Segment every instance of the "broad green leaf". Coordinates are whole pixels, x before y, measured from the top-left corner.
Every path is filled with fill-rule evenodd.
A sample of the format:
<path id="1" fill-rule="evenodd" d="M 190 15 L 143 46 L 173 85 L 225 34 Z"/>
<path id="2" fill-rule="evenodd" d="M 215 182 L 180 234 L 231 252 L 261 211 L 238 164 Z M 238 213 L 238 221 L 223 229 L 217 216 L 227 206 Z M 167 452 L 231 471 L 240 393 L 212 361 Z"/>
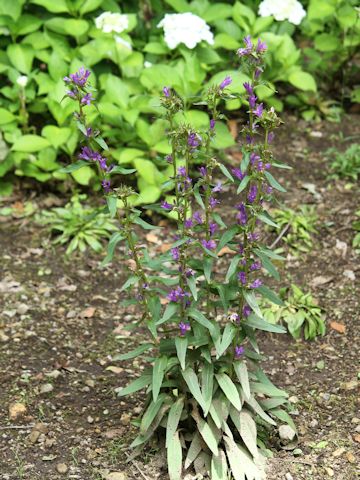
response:
<path id="1" fill-rule="evenodd" d="M 85 160 L 79 160 L 69 165 L 58 170 L 59 173 L 70 173 L 80 169 L 84 167 L 89 165 L 89 162 Z"/>
<path id="2" fill-rule="evenodd" d="M 201 392 L 197 376 L 193 369 L 189 367 L 187 367 L 182 373 L 184 379 L 190 391 L 204 412 L 207 410 L 207 406 L 205 402 L 204 398 Z"/>
<path id="3" fill-rule="evenodd" d="M 106 198 L 107 205 L 109 213 L 111 218 L 113 218 L 116 216 L 117 210 L 117 197 L 113 195 L 107 195 Z"/>
<path id="4" fill-rule="evenodd" d="M 177 430 L 178 426 L 180 420 L 184 405 L 184 397 L 179 397 L 175 403 L 171 407 L 168 415 L 166 431 L 166 447 L 167 449 L 172 438 L 175 434 Z"/>
<path id="5" fill-rule="evenodd" d="M 246 363 L 242 361 L 237 361 L 235 362 L 234 363 L 234 369 L 240 383 L 246 399 L 250 399 L 251 394 L 248 374 L 247 367 Z"/>
<path id="6" fill-rule="evenodd" d="M 3 108 L 0 108 L 0 125 L 3 125 L 11 122 L 15 120 L 16 118 L 14 114 L 7 110 Z"/>
<path id="7" fill-rule="evenodd" d="M 168 359 L 166 356 L 162 356 L 158 358 L 157 358 L 154 363 L 152 377 L 152 388 L 153 400 L 156 401 L 158 397 L 161 387 L 163 381 L 164 375 L 168 363 Z"/>
<path id="8" fill-rule="evenodd" d="M 231 323 L 227 323 L 224 329 L 220 344 L 216 346 L 216 350 L 217 358 L 219 358 L 222 356 L 229 346 L 234 338 L 237 332 L 237 328 Z"/>
<path id="9" fill-rule="evenodd" d="M 187 337 L 176 337 L 175 339 L 175 343 L 177 354 L 182 370 L 185 370 L 186 358 L 186 354 L 188 343 Z"/>
<path id="10" fill-rule="evenodd" d="M 49 11 L 53 13 L 68 13 L 69 11 L 68 6 L 66 0 L 55 0 L 57 1 L 51 0 L 30 0 L 30 2 L 34 4 L 39 5 L 45 8 Z"/>
<path id="11" fill-rule="evenodd" d="M 30 135 L 24 135 L 16 139 L 12 147 L 12 150 L 22 152 L 26 152 L 31 153 L 39 151 L 50 146 L 51 145 L 49 141 L 41 136 L 29 134 Z"/>
<path id="12" fill-rule="evenodd" d="M 151 378 L 152 378 L 150 374 L 146 373 L 132 382 L 130 384 L 123 388 L 119 388 L 115 390 L 117 392 L 118 396 L 123 396 L 134 393 L 142 389 L 147 386 L 151 383 Z"/>
<path id="13" fill-rule="evenodd" d="M 31 45 L 24 44 L 20 44 L 14 43 L 7 46 L 7 54 L 11 63 L 16 69 L 22 73 L 26 74 L 30 74 L 35 53 Z"/>
<path id="14" fill-rule="evenodd" d="M 223 480 L 228 478 L 227 472 L 228 470 L 227 466 L 227 462 L 225 454 L 220 448 L 217 456 L 213 455 L 212 457 L 211 466 L 211 479 L 214 480 Z"/>
<path id="15" fill-rule="evenodd" d="M 196 431 L 193 438 L 188 451 L 187 454 L 184 464 L 184 468 L 188 470 L 189 467 L 194 461 L 198 456 L 202 449 L 202 441 L 199 433 Z"/>
<path id="16" fill-rule="evenodd" d="M 140 355 L 154 346 L 152 343 L 146 343 L 141 345 L 135 349 L 129 352 L 122 354 L 115 355 L 113 358 L 114 361 L 123 361 L 138 357 Z"/>
<path id="17" fill-rule="evenodd" d="M 201 374 L 201 381 L 202 389 L 201 387 L 203 397 L 205 402 L 206 408 L 204 412 L 205 418 L 208 413 L 211 406 L 213 391 L 213 384 L 214 368 L 212 363 L 204 363 Z"/>
<path id="18" fill-rule="evenodd" d="M 221 389 L 224 393 L 226 397 L 237 410 L 240 411 L 242 406 L 238 391 L 235 385 L 228 375 L 224 373 L 220 373 L 215 375 L 217 381 Z"/>
<path id="19" fill-rule="evenodd" d="M 310 91 L 315 92 L 317 91 L 317 87 L 316 82 L 313 76 L 310 74 L 301 70 L 297 70 L 295 71 L 289 75 L 288 79 L 289 83 L 290 83 L 297 88 L 304 91 Z"/>
<path id="20" fill-rule="evenodd" d="M 54 125 L 46 125 L 42 130 L 42 136 L 46 138 L 56 149 L 65 144 L 68 140 L 72 132 L 70 128 L 66 127 L 58 127 Z"/>
<path id="21" fill-rule="evenodd" d="M 158 413 L 166 397 L 164 393 L 160 394 L 155 402 L 153 400 L 150 404 L 148 408 L 142 417 L 140 427 L 140 435 L 145 435 L 148 429 Z"/>
<path id="22" fill-rule="evenodd" d="M 244 289 L 243 294 L 245 299 L 248 304 L 251 308 L 260 318 L 262 317 L 262 313 L 255 296 L 254 292 L 245 290 Z"/>
<path id="23" fill-rule="evenodd" d="M 182 450 L 181 443 L 179 437 L 179 432 L 176 432 L 169 441 L 167 449 L 167 455 L 168 471 L 170 480 L 181 480 L 182 476 Z"/>
<path id="24" fill-rule="evenodd" d="M 86 20 L 80 19 L 76 19 L 61 17 L 53 17 L 45 22 L 45 27 L 55 32 L 63 35 L 67 35 L 75 37 L 79 37 L 83 35 L 87 32 L 89 28 L 89 24 Z"/>

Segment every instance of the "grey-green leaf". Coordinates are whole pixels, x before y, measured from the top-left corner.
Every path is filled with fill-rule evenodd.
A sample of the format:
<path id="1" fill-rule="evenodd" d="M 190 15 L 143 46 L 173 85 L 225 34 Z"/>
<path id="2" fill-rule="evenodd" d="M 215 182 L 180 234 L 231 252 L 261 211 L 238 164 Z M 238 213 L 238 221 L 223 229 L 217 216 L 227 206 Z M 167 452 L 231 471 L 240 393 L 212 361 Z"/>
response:
<path id="1" fill-rule="evenodd" d="M 182 448 L 181 443 L 179 437 L 179 432 L 176 432 L 169 441 L 167 449 L 167 457 L 168 469 L 170 480 L 181 480 L 182 468 Z"/>
<path id="2" fill-rule="evenodd" d="M 241 362 L 237 361 L 235 362 L 234 363 L 234 369 L 240 383 L 246 399 L 250 399 L 251 394 L 248 374 L 247 367 L 245 362 Z"/>
<path id="3" fill-rule="evenodd" d="M 235 385 L 228 375 L 224 373 L 220 373 L 215 375 L 217 381 L 221 389 L 224 393 L 226 397 L 237 410 L 240 411 L 242 406 L 239 394 L 237 389 Z"/>
<path id="4" fill-rule="evenodd" d="M 228 478 L 227 475 L 228 468 L 227 467 L 227 462 L 226 457 L 224 452 L 220 449 L 218 454 L 217 456 L 213 455 L 212 457 L 211 466 L 211 479 L 214 480 L 223 480 Z"/>
<path id="5" fill-rule="evenodd" d="M 152 377 L 152 391 L 154 403 L 157 400 L 160 390 L 164 376 L 165 370 L 168 362 L 168 358 L 166 356 L 162 356 L 158 358 L 157 358 L 154 363 Z"/>
<path id="6" fill-rule="evenodd" d="M 176 349 L 178 358 L 182 369 L 185 370 L 186 358 L 186 354 L 188 343 L 188 341 L 186 337 L 176 337 L 175 342 Z"/>
<path id="7" fill-rule="evenodd" d="M 115 390 L 118 394 L 119 396 L 123 396 L 134 393 L 142 389 L 151 383 L 151 375 L 149 374 L 143 374 L 143 375 L 135 380 L 125 387 L 119 389 L 119 388 Z"/>
<path id="8" fill-rule="evenodd" d="M 183 410 L 184 404 L 184 397 L 179 397 L 175 403 L 171 407 L 169 412 L 167 421 L 166 438 L 166 447 L 167 449 L 172 438 L 175 434 L 177 430 L 181 415 Z"/>
<path id="9" fill-rule="evenodd" d="M 203 410 L 205 412 L 207 408 L 205 401 L 201 392 L 197 376 L 193 370 L 189 367 L 182 371 L 182 373 L 183 377 L 190 391 Z"/>

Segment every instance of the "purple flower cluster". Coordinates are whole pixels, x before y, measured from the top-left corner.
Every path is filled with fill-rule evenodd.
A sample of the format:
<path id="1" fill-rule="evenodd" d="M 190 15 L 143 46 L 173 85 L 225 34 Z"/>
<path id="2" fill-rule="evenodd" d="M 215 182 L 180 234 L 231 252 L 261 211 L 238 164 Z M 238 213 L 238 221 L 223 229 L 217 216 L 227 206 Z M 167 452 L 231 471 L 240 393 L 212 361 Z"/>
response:
<path id="1" fill-rule="evenodd" d="M 64 77 L 64 81 L 69 84 L 73 84 L 77 86 L 82 88 L 85 87 L 91 72 L 83 67 L 80 67 L 79 71 L 73 74 L 70 74 L 69 77 Z"/>
<path id="2" fill-rule="evenodd" d="M 163 92 L 164 96 L 168 98 L 169 96 L 170 98 L 170 95 L 171 91 L 169 87 L 164 86 L 163 88 Z"/>
<path id="3" fill-rule="evenodd" d="M 243 180 L 243 179 L 246 175 L 246 173 L 243 173 L 240 168 L 232 168 L 231 171 L 236 178 L 241 181 Z"/>
<path id="4" fill-rule="evenodd" d="M 105 179 L 101 181 L 101 184 L 105 193 L 107 194 L 110 193 L 111 189 L 111 184 L 110 180 Z"/>
<path id="5" fill-rule="evenodd" d="M 177 178 L 178 180 L 177 186 L 179 191 L 185 191 L 191 188 L 192 184 L 192 182 L 191 178 L 187 175 L 186 167 L 183 166 L 178 168 Z"/>
<path id="6" fill-rule="evenodd" d="M 211 240 L 205 240 L 205 239 L 201 241 L 202 246 L 205 248 L 209 250 L 211 250 L 215 249 L 217 245 L 215 241 L 216 240 L 209 239 Z"/>
<path id="7" fill-rule="evenodd" d="M 180 302 L 185 298 L 190 297 L 190 293 L 184 290 L 179 286 L 174 289 L 173 289 L 168 293 L 167 298 L 172 302 L 176 302 L 176 303 Z M 186 302 L 188 305 L 188 300 Z"/>
<path id="8" fill-rule="evenodd" d="M 245 350 L 243 346 L 235 346 L 235 359 L 240 359 L 244 353 Z"/>
<path id="9" fill-rule="evenodd" d="M 88 146 L 84 146 L 78 156 L 78 158 L 89 161 L 93 161 L 98 162 L 99 165 L 102 170 L 108 173 L 111 171 L 114 166 L 114 165 L 107 166 L 106 159 L 98 152 L 93 150 L 89 147 Z"/>
<path id="10" fill-rule="evenodd" d="M 196 149 L 201 143 L 201 138 L 197 134 L 193 132 L 188 135 L 187 143 L 190 148 L 191 146 L 191 149 Z"/>
<path id="11" fill-rule="evenodd" d="M 178 325 L 178 326 L 180 330 L 180 336 L 185 336 L 186 333 L 191 330 L 191 327 L 189 323 L 181 322 Z"/>
<path id="12" fill-rule="evenodd" d="M 168 210 L 168 211 L 172 210 L 173 207 L 174 206 L 166 201 L 163 201 L 161 204 L 161 208 L 165 209 L 163 210 Z"/>
<path id="13" fill-rule="evenodd" d="M 247 216 L 245 204 L 242 202 L 236 207 L 238 211 L 238 212 L 236 216 L 238 224 L 244 226 L 247 224 L 248 216 Z"/>
<path id="14" fill-rule="evenodd" d="M 247 57 L 252 56 L 256 59 L 258 55 L 260 55 L 264 53 L 267 49 L 267 47 L 265 43 L 260 40 L 262 39 L 259 38 L 256 46 L 253 44 L 250 35 L 248 35 L 243 39 L 245 46 L 245 48 L 240 48 L 237 52 L 237 54 L 241 57 Z"/>
<path id="15" fill-rule="evenodd" d="M 220 90 L 222 90 L 226 88 L 226 87 L 232 83 L 232 78 L 230 76 L 226 76 L 224 80 L 221 82 L 219 86 Z"/>
<path id="16" fill-rule="evenodd" d="M 248 197 L 247 196 L 249 202 L 253 204 L 257 197 L 258 190 L 257 186 L 254 184 L 250 186 L 249 190 Z"/>
<path id="17" fill-rule="evenodd" d="M 75 99 L 79 99 L 82 106 L 90 105 L 93 98 L 92 93 L 84 93 L 84 89 L 87 85 L 87 82 L 91 72 L 83 67 L 81 67 L 78 72 L 69 75 L 69 77 L 64 77 L 64 82 L 72 88 L 66 91 L 66 95 L 70 98 Z"/>
<path id="18" fill-rule="evenodd" d="M 243 307 L 242 313 L 245 318 L 246 318 L 250 315 L 252 311 L 249 305 L 245 304 Z"/>

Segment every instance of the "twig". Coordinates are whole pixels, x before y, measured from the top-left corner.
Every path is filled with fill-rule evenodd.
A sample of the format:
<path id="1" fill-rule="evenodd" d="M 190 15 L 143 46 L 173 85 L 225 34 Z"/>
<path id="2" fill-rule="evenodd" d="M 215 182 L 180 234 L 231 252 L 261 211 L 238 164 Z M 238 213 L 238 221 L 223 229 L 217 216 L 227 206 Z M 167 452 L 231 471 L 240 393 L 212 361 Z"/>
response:
<path id="1" fill-rule="evenodd" d="M 290 223 L 288 223 L 282 230 L 278 236 L 270 246 L 270 249 L 273 249 L 285 234 L 290 227 Z"/>
<path id="2" fill-rule="evenodd" d="M 13 429 L 28 429 L 33 427 L 35 425 L 33 424 L 29 424 L 31 425 L 27 425 L 21 426 L 22 425 L 16 426 L 0 426 L 0 430 Z"/>

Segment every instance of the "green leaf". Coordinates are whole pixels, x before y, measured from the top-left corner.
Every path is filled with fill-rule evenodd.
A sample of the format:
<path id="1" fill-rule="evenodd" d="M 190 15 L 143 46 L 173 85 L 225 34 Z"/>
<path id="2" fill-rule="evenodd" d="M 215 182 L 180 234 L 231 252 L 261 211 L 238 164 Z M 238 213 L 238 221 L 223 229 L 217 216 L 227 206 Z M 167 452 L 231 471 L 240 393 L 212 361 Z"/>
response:
<path id="1" fill-rule="evenodd" d="M 277 296 L 275 292 L 272 291 L 272 290 L 265 286 L 262 286 L 257 289 L 257 290 L 262 296 L 268 299 L 273 303 L 277 305 L 282 306 L 284 305 L 284 302 Z"/>
<path id="2" fill-rule="evenodd" d="M 203 439 L 211 451 L 214 455 L 218 455 L 218 443 L 216 438 L 213 432 L 205 420 L 203 420 L 200 416 L 196 416 L 195 420 L 197 424 L 198 430 Z"/>
<path id="3" fill-rule="evenodd" d="M 146 343 L 141 345 L 135 349 L 129 352 L 122 354 L 118 354 L 113 357 L 114 362 L 115 361 L 123 361 L 135 358 L 143 353 L 148 350 L 154 347 L 155 346 L 151 343 Z"/>
<path id="4" fill-rule="evenodd" d="M 0 108 L 0 125 L 3 125 L 11 122 L 15 120 L 16 118 L 14 114 L 3 108 Z"/>
<path id="5" fill-rule="evenodd" d="M 254 397 L 251 396 L 251 398 L 246 400 L 246 401 L 259 416 L 268 423 L 272 425 L 276 426 L 276 422 L 265 412 L 263 410 Z"/>
<path id="6" fill-rule="evenodd" d="M 189 367 L 187 367 L 182 373 L 184 379 L 190 391 L 204 412 L 207 410 L 207 406 L 201 392 L 197 376 L 193 370 Z"/>
<path id="7" fill-rule="evenodd" d="M 167 450 L 167 460 L 170 480 L 181 480 L 182 464 L 182 452 L 181 443 L 179 437 L 179 432 L 176 432 L 172 437 L 169 442 L 169 446 Z"/>
<path id="8" fill-rule="evenodd" d="M 246 290 L 244 290 L 243 293 L 245 299 L 248 304 L 251 308 L 260 318 L 262 317 L 262 313 L 255 296 L 254 292 Z"/>
<path id="9" fill-rule="evenodd" d="M 51 0 L 30 0 L 30 2 L 34 4 L 39 5 L 45 8 L 49 11 L 53 13 L 68 13 L 69 11 L 68 6 L 66 0 L 55 0 L 57 1 Z"/>
<path id="10" fill-rule="evenodd" d="M 265 254 L 264 254 L 259 250 L 255 250 L 256 254 L 260 257 L 262 265 L 268 272 L 269 274 L 279 281 L 280 279 L 279 273 L 275 267 Z"/>
<path id="11" fill-rule="evenodd" d="M 54 125 L 46 125 L 42 130 L 42 136 L 46 138 L 51 144 L 56 149 L 65 144 L 68 140 L 72 132 L 70 128 L 66 127 L 58 127 Z"/>
<path id="12" fill-rule="evenodd" d="M 157 325 L 163 324 L 173 317 L 175 313 L 176 313 L 178 308 L 177 304 L 173 303 L 169 303 L 166 307 L 166 308 L 162 317 L 157 323 Z"/>
<path id="13" fill-rule="evenodd" d="M 262 214 L 258 214 L 257 217 L 259 219 L 265 223 L 276 228 L 279 228 L 279 225 L 276 223 L 275 222 L 268 213 L 269 212 L 264 211 Z"/>
<path id="14" fill-rule="evenodd" d="M 286 329 L 283 327 L 278 325 L 274 325 L 255 315 L 251 315 L 245 320 L 244 324 L 248 326 L 257 329 L 270 332 L 277 333 L 286 333 Z"/>
<path id="15" fill-rule="evenodd" d="M 228 459 L 234 480 L 245 480 L 244 467 L 239 454 L 239 450 L 234 440 L 224 435 L 225 446 Z"/>
<path id="16" fill-rule="evenodd" d="M 289 83 L 290 83 L 297 88 L 304 91 L 310 91 L 315 92 L 317 91 L 317 87 L 316 82 L 313 76 L 310 74 L 306 72 L 299 70 L 295 71 L 289 75 L 288 79 Z"/>
<path id="17" fill-rule="evenodd" d="M 139 278 L 135 275 L 133 275 L 129 277 L 123 285 L 120 290 L 121 292 L 126 290 L 131 286 L 138 283 Z"/>
<path id="18" fill-rule="evenodd" d="M 196 280 L 195 276 L 189 276 L 191 277 L 187 278 L 187 284 L 195 301 L 196 301 L 198 297 L 196 285 Z"/>
<path id="19" fill-rule="evenodd" d="M 202 441 L 199 433 L 196 431 L 192 440 L 189 448 L 187 454 L 184 464 L 184 468 L 188 470 L 189 467 L 194 461 L 202 450 Z"/>
<path id="20" fill-rule="evenodd" d="M 227 466 L 227 462 L 225 454 L 220 448 L 217 456 L 213 455 L 212 457 L 211 466 L 211 479 L 214 480 L 223 480 L 228 478 L 227 472 L 228 470 Z"/>
<path id="21" fill-rule="evenodd" d="M 111 237 L 108 244 L 107 253 L 106 257 L 102 260 L 101 266 L 105 266 L 106 265 L 110 262 L 112 261 L 115 249 L 117 244 L 124 238 L 121 232 L 114 232 Z"/>
<path id="22" fill-rule="evenodd" d="M 202 393 L 206 406 L 204 413 L 205 417 L 206 417 L 208 413 L 211 406 L 213 391 L 213 384 L 214 368 L 212 363 L 205 362 L 201 374 Z"/>
<path id="23" fill-rule="evenodd" d="M 175 403 L 171 407 L 168 415 L 166 431 L 166 447 L 167 449 L 172 438 L 176 433 L 181 416 L 183 410 L 184 404 L 184 397 L 179 397 Z"/>
<path id="24" fill-rule="evenodd" d="M 212 336 L 217 336 L 215 335 L 219 332 L 215 325 L 208 320 L 201 312 L 193 308 L 189 308 L 188 314 L 191 318 L 195 319 L 198 323 L 207 328 L 210 332 Z"/>
<path id="25" fill-rule="evenodd" d="M 132 382 L 126 387 L 124 388 L 120 388 L 115 390 L 120 397 L 123 396 L 134 393 L 142 389 L 146 386 L 148 386 L 151 382 L 151 378 L 152 378 L 150 374 L 146 373 Z"/>
<path id="26" fill-rule="evenodd" d="M 15 151 L 31 153 L 39 151 L 50 146 L 50 142 L 42 137 L 37 135 L 33 135 L 29 134 L 30 135 L 24 135 L 16 139 L 11 149 Z"/>
<path id="27" fill-rule="evenodd" d="M 230 228 L 226 231 L 225 231 L 220 240 L 218 244 L 217 251 L 220 251 L 225 245 L 231 241 L 238 232 L 238 228 L 239 227 L 235 226 L 231 228 Z"/>
<path id="28" fill-rule="evenodd" d="M 69 165 L 58 170 L 59 173 L 70 173 L 80 169 L 84 167 L 89 165 L 89 162 L 85 160 L 79 160 Z"/>
<path id="29" fill-rule="evenodd" d="M 89 28 L 89 24 L 86 20 L 61 17 L 53 17 L 45 22 L 46 28 L 55 32 L 63 35 L 67 35 L 75 37 L 79 37 L 87 33 Z"/>
<path id="30" fill-rule="evenodd" d="M 231 260 L 227 273 L 226 272 L 225 282 L 228 282 L 230 279 L 234 274 L 236 272 L 237 266 L 239 262 L 241 257 L 237 255 Z"/>
<path id="31" fill-rule="evenodd" d="M 217 381 L 221 389 L 224 393 L 227 398 L 238 411 L 241 411 L 242 406 L 238 391 L 235 385 L 227 374 L 223 373 L 215 375 Z"/>
<path id="32" fill-rule="evenodd" d="M 247 186 L 250 180 L 250 176 L 248 175 L 246 175 L 242 180 L 239 185 L 238 189 L 237 190 L 237 194 L 241 193 Z"/>
<path id="33" fill-rule="evenodd" d="M 322 52 L 329 52 L 336 51 L 341 45 L 340 39 L 334 35 L 333 35 L 326 33 L 316 35 L 314 43 L 316 49 Z"/>
<path id="34" fill-rule="evenodd" d="M 241 385 L 242 389 L 244 393 L 245 399 L 250 399 L 251 394 L 249 380 L 247 368 L 246 363 L 242 361 L 235 361 L 234 364 L 234 369 L 237 376 Z"/>
<path id="35" fill-rule="evenodd" d="M 270 185 L 277 190 L 281 192 L 286 193 L 286 189 L 282 187 L 272 175 L 270 172 L 266 171 L 265 173 L 265 177 L 266 177 Z"/>
<path id="36" fill-rule="evenodd" d="M 176 337 L 175 340 L 175 345 L 177 353 L 178 358 L 182 369 L 185 370 L 186 353 L 187 349 L 188 343 L 187 337 Z"/>
<path id="37" fill-rule="evenodd" d="M 216 347 L 216 350 L 217 358 L 220 358 L 227 349 L 231 343 L 235 336 L 237 332 L 237 328 L 231 323 L 227 323 L 224 329 L 220 344 L 220 345 Z"/>
<path id="38" fill-rule="evenodd" d="M 244 443 L 253 457 L 257 457 L 258 453 L 257 444 L 257 433 L 256 424 L 251 414 L 248 410 L 244 409 L 240 412 L 240 428 L 239 432 Z"/>
<path id="39" fill-rule="evenodd" d="M 116 216 L 117 210 L 117 197 L 116 197 L 113 195 L 107 195 L 106 198 L 107 205 L 109 213 L 111 218 L 113 218 Z"/>
<path id="40" fill-rule="evenodd" d="M 110 174 L 117 174 L 128 175 L 136 172 L 136 169 L 127 169 L 123 167 L 119 166 L 115 166 L 110 172 Z"/>
<path id="41" fill-rule="evenodd" d="M 156 401 L 158 397 L 161 387 L 163 381 L 164 375 L 168 363 L 168 359 L 166 356 L 162 356 L 158 358 L 157 358 L 154 363 L 152 377 L 152 390 L 153 400 Z"/>
<path id="42" fill-rule="evenodd" d="M 221 162 L 219 166 L 219 167 L 223 174 L 232 182 L 234 182 L 234 179 L 226 167 Z"/>
<path id="43" fill-rule="evenodd" d="M 166 395 L 164 394 L 160 394 L 155 402 L 153 400 L 150 404 L 148 408 L 144 414 L 141 420 L 140 429 L 140 435 L 144 435 L 145 434 L 158 413 L 166 397 Z"/>
<path id="44" fill-rule="evenodd" d="M 7 54 L 11 63 L 16 69 L 22 73 L 26 74 L 30 74 L 32 69 L 32 65 L 35 53 L 33 49 L 30 45 L 24 44 L 18 44 L 14 43 L 7 46 Z"/>

